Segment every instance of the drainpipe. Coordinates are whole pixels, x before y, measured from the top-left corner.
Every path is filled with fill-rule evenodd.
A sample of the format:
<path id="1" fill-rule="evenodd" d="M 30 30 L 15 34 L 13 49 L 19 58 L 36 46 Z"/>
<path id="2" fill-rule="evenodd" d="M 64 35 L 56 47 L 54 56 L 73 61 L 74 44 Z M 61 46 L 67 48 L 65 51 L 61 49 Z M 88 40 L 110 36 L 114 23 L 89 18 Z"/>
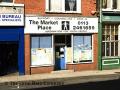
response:
<path id="1" fill-rule="evenodd" d="M 102 70 L 102 0 L 99 0 L 99 4 L 97 5 L 101 5 L 99 7 L 99 24 L 98 37 L 98 69 L 101 70 Z"/>

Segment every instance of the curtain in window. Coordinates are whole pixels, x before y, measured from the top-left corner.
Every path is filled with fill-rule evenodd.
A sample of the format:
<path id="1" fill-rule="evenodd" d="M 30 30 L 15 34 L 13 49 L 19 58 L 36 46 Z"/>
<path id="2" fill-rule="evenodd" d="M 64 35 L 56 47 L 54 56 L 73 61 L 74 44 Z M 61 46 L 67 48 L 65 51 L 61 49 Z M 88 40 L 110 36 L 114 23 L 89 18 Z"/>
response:
<path id="1" fill-rule="evenodd" d="M 107 0 L 102 0 L 102 6 L 103 8 L 107 8 Z"/>
<path id="2" fill-rule="evenodd" d="M 54 12 L 58 11 L 62 11 L 62 0 L 49 0 L 50 5 L 49 3 L 50 6 L 49 9 L 50 7 L 50 11 L 56 11 Z"/>

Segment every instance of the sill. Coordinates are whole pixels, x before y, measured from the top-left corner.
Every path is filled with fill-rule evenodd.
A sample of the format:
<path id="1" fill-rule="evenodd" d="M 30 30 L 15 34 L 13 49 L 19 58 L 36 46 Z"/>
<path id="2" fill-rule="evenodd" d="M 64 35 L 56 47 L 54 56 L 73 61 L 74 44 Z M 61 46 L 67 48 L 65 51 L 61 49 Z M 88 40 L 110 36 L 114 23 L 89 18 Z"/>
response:
<path id="1" fill-rule="evenodd" d="M 44 11 L 47 13 L 51 13 L 55 14 L 53 13 L 62 14 L 81 14 L 81 12 L 73 11 L 68 11 L 64 12 L 60 11 Z"/>
<path id="2" fill-rule="evenodd" d="M 19 6 L 23 7 L 24 5 L 25 4 L 20 4 L 12 3 L 2 2 L 1 1 L 0 6 Z"/>
<path id="3" fill-rule="evenodd" d="M 49 64 L 45 65 L 33 65 L 29 67 L 34 68 L 39 67 L 43 67 L 54 66 L 51 64 L 47 65 Z"/>
<path id="4" fill-rule="evenodd" d="M 102 9 L 102 11 L 120 11 L 120 9 Z"/>
<path id="5" fill-rule="evenodd" d="M 120 58 L 120 56 L 105 56 L 107 57 L 102 57 L 102 59 L 106 59 L 107 58 L 111 59 L 114 58 L 112 59 L 119 58 Z"/>
<path id="6" fill-rule="evenodd" d="M 93 62 L 94 61 L 91 61 L 87 62 L 78 62 L 74 63 L 76 62 L 70 63 L 65 63 L 68 64 L 92 64 Z"/>

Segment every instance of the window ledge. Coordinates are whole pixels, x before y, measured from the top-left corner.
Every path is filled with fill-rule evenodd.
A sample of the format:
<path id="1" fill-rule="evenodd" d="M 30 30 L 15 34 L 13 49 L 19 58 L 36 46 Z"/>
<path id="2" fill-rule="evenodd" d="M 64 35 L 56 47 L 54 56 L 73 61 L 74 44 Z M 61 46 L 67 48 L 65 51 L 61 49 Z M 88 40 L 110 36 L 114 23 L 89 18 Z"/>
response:
<path id="1" fill-rule="evenodd" d="M 107 58 L 112 59 L 120 58 L 120 56 L 110 56 L 112 57 L 108 56 L 109 57 L 105 56 L 107 57 L 102 57 L 102 59 L 109 59 Z"/>
<path id="2" fill-rule="evenodd" d="M 48 64 L 44 65 L 35 65 L 29 66 L 32 68 L 39 67 L 43 67 L 54 66 L 51 64 Z"/>
<path id="3" fill-rule="evenodd" d="M 103 12 L 120 12 L 120 9 L 102 9 Z"/>
<path id="4" fill-rule="evenodd" d="M 75 13 L 80 14 L 81 14 L 81 12 L 73 11 L 68 11 L 64 12 L 60 11 L 44 11 L 47 13 L 62 13 L 69 14 L 67 13 L 73 14 L 77 14 Z"/>
<path id="5" fill-rule="evenodd" d="M 0 6 L 24 6 L 24 4 L 20 4 L 12 3 L 2 2 L 1 1 Z"/>

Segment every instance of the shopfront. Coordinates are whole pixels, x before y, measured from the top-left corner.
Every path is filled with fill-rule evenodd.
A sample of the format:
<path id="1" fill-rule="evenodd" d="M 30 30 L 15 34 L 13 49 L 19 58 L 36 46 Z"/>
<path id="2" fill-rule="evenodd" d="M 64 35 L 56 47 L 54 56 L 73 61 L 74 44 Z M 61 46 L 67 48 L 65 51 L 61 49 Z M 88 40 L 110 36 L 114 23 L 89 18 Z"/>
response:
<path id="1" fill-rule="evenodd" d="M 97 69 L 97 47 L 95 47 L 95 45 L 97 46 L 97 42 L 98 24 L 98 20 L 97 18 L 79 17 L 44 17 L 30 16 L 26 16 L 26 20 L 25 35 L 26 39 L 28 35 L 28 37 L 30 38 L 25 40 L 26 46 L 25 52 L 31 53 L 26 55 L 25 54 L 26 59 L 26 71 L 29 72 L 29 70 L 31 74 L 35 73 L 48 72 L 56 70 L 66 70 L 70 69 L 78 71 L 82 70 L 86 70 Z M 28 62 L 30 62 L 28 66 L 27 64 Z M 29 44 L 28 46 L 28 42 L 29 40 Z"/>
<path id="2" fill-rule="evenodd" d="M 103 13 L 102 26 L 102 36 L 101 34 L 102 38 L 102 69 L 111 69 L 120 68 L 120 17 L 116 14 L 112 15 L 114 14 L 110 14 L 110 16 L 105 12 Z"/>
<path id="3" fill-rule="evenodd" d="M 19 6 L 19 4 L 15 4 L 14 9 L 12 5 L 6 6 L 8 5 L 0 5 L 0 12 L 1 10 L 0 19 L 0 75 L 6 75 L 14 73 L 19 73 L 20 75 L 24 75 L 24 5 L 20 4 Z"/>

